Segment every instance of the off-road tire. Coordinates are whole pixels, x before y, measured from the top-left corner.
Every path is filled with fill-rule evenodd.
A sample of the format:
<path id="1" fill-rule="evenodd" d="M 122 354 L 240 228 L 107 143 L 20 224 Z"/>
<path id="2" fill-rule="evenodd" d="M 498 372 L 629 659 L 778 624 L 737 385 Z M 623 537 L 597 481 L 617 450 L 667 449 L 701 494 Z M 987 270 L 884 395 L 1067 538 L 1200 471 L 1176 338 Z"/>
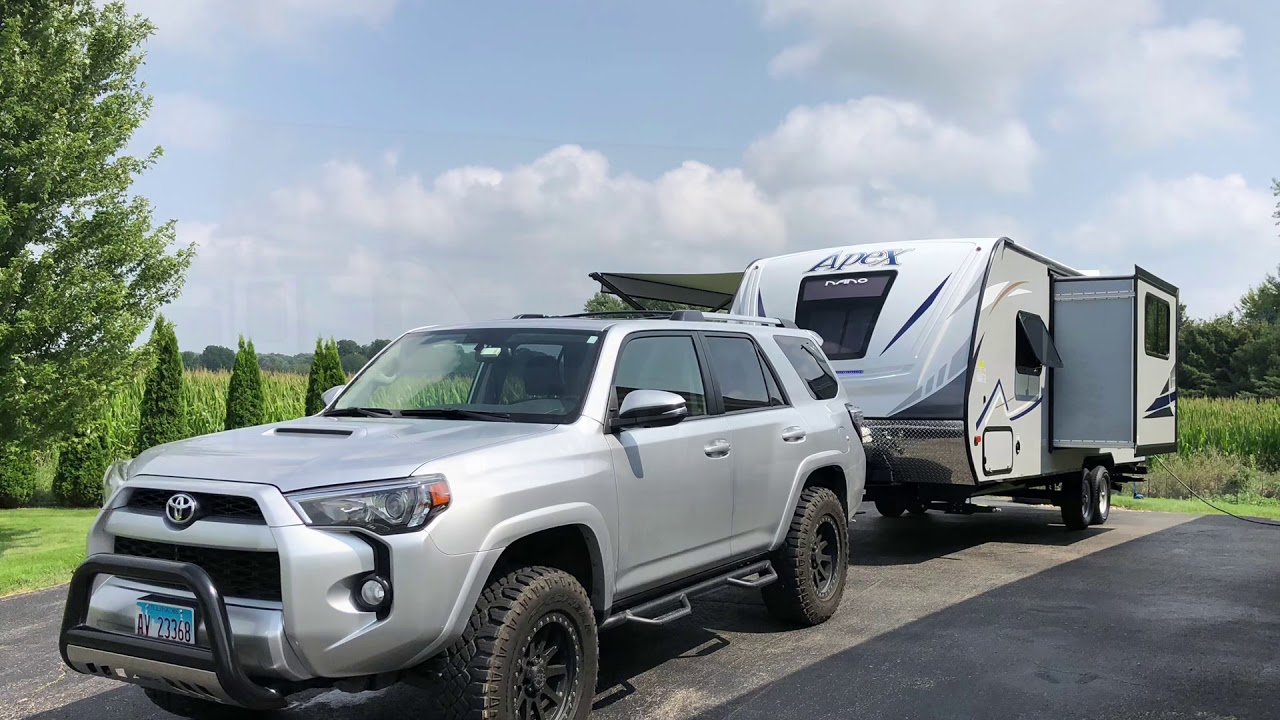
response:
<path id="1" fill-rule="evenodd" d="M 889 518 L 895 518 L 901 516 L 907 508 L 902 499 L 896 496 L 888 496 L 875 500 L 874 503 L 877 510 L 882 516 Z"/>
<path id="2" fill-rule="evenodd" d="M 174 693 L 144 688 L 145 695 L 155 706 L 168 713 L 193 720 L 231 720 L 239 718 L 250 719 L 272 717 L 274 713 L 263 711 L 254 711 Z"/>
<path id="3" fill-rule="evenodd" d="M 504 720 L 515 717 L 521 657 L 539 631 L 549 626 L 576 642 L 576 671 L 567 671 L 566 703 L 571 709 L 565 714 L 550 714 L 547 720 L 585 720 L 591 711 L 598 669 L 598 633 L 591 602 L 585 589 L 572 575 L 554 568 L 531 565 L 496 575 L 480 596 L 461 638 L 432 662 L 428 688 L 441 715 L 452 720 Z"/>
<path id="4" fill-rule="evenodd" d="M 1101 525 L 1106 523 L 1109 517 L 1112 490 L 1110 473 L 1105 466 L 1095 466 L 1089 474 L 1089 478 L 1092 484 L 1092 501 L 1091 508 L 1092 514 L 1091 525 Z"/>
<path id="5" fill-rule="evenodd" d="M 1063 522 L 1069 530 L 1082 530 L 1087 528 L 1093 520 L 1094 489 L 1088 470 L 1083 470 L 1078 474 L 1069 477 L 1062 482 L 1059 500 Z"/>
<path id="6" fill-rule="evenodd" d="M 762 589 L 763 598 L 770 613 L 780 620 L 807 626 L 819 625 L 829 619 L 838 609 L 847 578 L 849 550 L 847 513 L 836 495 L 829 488 L 811 487 L 804 490 L 794 512 L 784 544 L 772 554 L 772 564 L 778 576 L 778 580 Z M 815 571 L 814 550 L 819 540 L 825 537 L 828 549 L 834 541 L 834 552 L 829 553 L 832 564 L 827 582 L 820 582 L 821 572 Z"/>

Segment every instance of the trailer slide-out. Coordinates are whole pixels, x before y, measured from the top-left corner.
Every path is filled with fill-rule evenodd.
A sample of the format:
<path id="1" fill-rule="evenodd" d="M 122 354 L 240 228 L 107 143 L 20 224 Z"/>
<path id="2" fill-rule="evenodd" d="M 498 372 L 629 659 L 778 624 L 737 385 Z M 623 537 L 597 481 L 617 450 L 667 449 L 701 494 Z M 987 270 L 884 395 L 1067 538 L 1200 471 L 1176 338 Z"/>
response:
<path id="1" fill-rule="evenodd" d="M 1177 288 L 1136 266 L 1132 274 L 1112 276 L 1082 273 L 1002 238 L 868 244 L 809 251 L 753 261 L 742 273 L 692 274 L 593 273 L 604 289 L 639 307 L 645 299 L 684 303 L 746 315 L 784 318 L 816 333 L 833 370 L 865 415 L 869 473 L 865 498 L 889 517 L 933 508 L 967 512 L 971 496 L 1002 494 L 1024 502 L 1057 504 L 1067 526 L 1078 529 L 1107 520 L 1111 490 L 1145 475 L 1148 456 L 1177 451 Z"/>

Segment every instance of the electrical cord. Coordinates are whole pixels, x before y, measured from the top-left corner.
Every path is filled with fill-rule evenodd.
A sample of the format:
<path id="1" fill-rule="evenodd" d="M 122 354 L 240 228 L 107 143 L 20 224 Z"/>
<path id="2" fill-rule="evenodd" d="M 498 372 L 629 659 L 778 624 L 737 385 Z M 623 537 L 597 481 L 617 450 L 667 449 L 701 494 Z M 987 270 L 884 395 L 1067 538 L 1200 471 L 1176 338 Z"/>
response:
<path id="1" fill-rule="evenodd" d="M 1231 512 L 1219 507 L 1202 496 L 1183 481 L 1170 469 L 1160 457 L 1155 457 L 1154 459 L 1159 462 L 1162 469 L 1163 469 L 1190 493 L 1196 498 L 1205 504 L 1221 513 L 1241 521 L 1267 526 L 1276 527 L 1280 527 L 1280 522 L 1275 522 L 1239 516 Z"/>

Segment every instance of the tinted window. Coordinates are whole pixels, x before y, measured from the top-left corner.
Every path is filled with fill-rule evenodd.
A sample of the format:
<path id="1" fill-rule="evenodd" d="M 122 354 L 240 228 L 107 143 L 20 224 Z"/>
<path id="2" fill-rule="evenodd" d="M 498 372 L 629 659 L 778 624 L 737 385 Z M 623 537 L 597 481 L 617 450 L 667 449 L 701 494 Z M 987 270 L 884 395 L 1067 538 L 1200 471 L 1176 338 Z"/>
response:
<path id="1" fill-rule="evenodd" d="M 800 337 L 777 336 L 776 341 L 799 376 L 806 384 L 813 398 L 823 400 L 834 398 L 838 391 L 838 380 L 827 364 L 821 360 L 813 343 Z"/>
<path id="2" fill-rule="evenodd" d="M 772 403 L 768 386 L 755 344 L 750 339 L 712 336 L 706 338 L 710 366 L 719 386 L 726 412 L 731 412 L 770 407 Z"/>
<path id="3" fill-rule="evenodd" d="M 1170 306 L 1168 302 L 1147 292 L 1145 296 L 1145 319 L 1144 324 L 1145 348 L 1146 354 L 1162 357 L 1168 357 L 1170 349 L 1171 336 L 1170 321 Z"/>
<path id="4" fill-rule="evenodd" d="M 893 279 L 893 274 L 861 274 L 811 277 L 802 279 L 796 313 L 796 322 L 799 327 L 817 332 L 823 338 L 823 352 L 832 359 L 857 359 L 865 356 L 878 317 Z"/>
<path id="5" fill-rule="evenodd" d="M 693 339 L 689 336 L 635 337 L 626 343 L 619 357 L 615 383 L 615 397 L 619 407 L 623 399 L 632 391 L 641 389 L 661 390 L 675 393 L 685 398 L 690 416 L 705 415 L 707 411 L 704 386 Z"/>

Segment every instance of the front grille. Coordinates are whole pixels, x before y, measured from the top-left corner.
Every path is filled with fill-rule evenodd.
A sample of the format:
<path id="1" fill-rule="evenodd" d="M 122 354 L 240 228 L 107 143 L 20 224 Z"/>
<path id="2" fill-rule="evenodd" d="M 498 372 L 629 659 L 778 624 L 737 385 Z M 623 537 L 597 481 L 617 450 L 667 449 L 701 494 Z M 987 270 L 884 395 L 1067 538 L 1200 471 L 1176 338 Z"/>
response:
<path id="1" fill-rule="evenodd" d="M 195 564 L 207 572 L 222 595 L 230 597 L 270 601 L 282 601 L 281 578 L 279 557 L 277 553 L 197 547 L 117 537 L 113 551 L 118 554 L 183 562 Z M 177 588 L 181 586 L 163 585 Z"/>
<path id="2" fill-rule="evenodd" d="M 229 495 L 198 493 L 186 493 L 195 499 L 200 509 L 199 518 L 204 519 L 235 521 L 256 524 L 265 524 L 265 519 L 255 498 Z M 176 491 L 146 488 L 138 488 L 133 490 L 125 506 L 132 510 L 154 514 L 163 514 L 168 500 Z"/>

